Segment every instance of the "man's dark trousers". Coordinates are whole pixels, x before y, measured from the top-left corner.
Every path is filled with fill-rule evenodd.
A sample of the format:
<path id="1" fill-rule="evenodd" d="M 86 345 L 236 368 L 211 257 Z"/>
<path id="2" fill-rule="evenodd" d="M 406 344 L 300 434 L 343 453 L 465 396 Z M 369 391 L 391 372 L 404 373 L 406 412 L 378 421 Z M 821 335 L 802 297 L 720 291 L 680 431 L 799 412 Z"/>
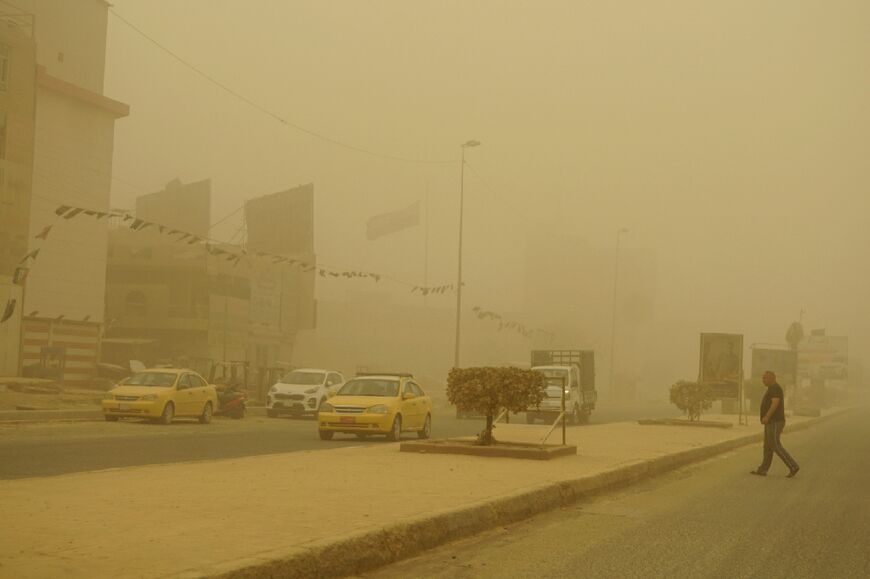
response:
<path id="1" fill-rule="evenodd" d="M 761 465 L 757 470 L 761 473 L 766 473 L 769 469 L 772 463 L 774 453 L 782 460 L 791 471 L 797 470 L 798 466 L 794 459 L 790 455 L 783 447 L 780 441 L 780 436 L 785 425 L 785 422 L 770 422 L 764 425 L 764 446 L 763 461 Z"/>

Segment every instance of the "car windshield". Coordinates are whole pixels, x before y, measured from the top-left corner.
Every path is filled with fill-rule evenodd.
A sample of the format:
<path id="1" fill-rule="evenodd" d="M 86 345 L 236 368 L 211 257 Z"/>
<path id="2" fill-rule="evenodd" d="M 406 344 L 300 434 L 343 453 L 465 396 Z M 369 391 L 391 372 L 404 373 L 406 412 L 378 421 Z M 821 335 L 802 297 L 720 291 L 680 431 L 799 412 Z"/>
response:
<path id="1" fill-rule="evenodd" d="M 561 398 L 563 384 L 566 388 L 569 384 L 569 379 L 568 372 L 564 370 L 548 369 L 537 370 L 544 375 L 546 384 L 546 396 L 552 398 Z"/>
<path id="2" fill-rule="evenodd" d="M 163 372 L 143 372 L 135 374 L 121 383 L 127 385 L 145 386 L 168 387 L 173 385 L 176 378 L 176 374 Z"/>
<path id="3" fill-rule="evenodd" d="M 394 397 L 398 396 L 399 388 L 399 382 L 394 380 L 378 379 L 358 379 L 349 381 L 339 390 L 338 394 L 348 396 L 367 396 Z"/>
<path id="4" fill-rule="evenodd" d="M 318 372 L 309 372 L 293 371 L 283 376 L 280 382 L 287 384 L 310 385 L 318 385 L 323 383 L 324 377 L 324 373 Z"/>

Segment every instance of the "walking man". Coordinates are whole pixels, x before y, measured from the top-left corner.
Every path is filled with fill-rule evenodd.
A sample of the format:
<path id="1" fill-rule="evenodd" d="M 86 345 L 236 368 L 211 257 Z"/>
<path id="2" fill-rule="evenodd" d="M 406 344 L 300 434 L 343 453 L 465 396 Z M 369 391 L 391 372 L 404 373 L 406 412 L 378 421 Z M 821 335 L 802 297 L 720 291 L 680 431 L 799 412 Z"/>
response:
<path id="1" fill-rule="evenodd" d="M 788 478 L 795 477 L 800 467 L 780 443 L 780 436 L 785 425 L 784 402 L 784 394 L 782 388 L 776 381 L 776 374 L 768 370 L 763 376 L 762 380 L 767 389 L 760 407 L 760 414 L 761 422 L 764 426 L 764 443 L 763 460 L 760 466 L 750 473 L 756 475 L 765 476 L 771 465 L 774 453 L 784 462 L 789 469 Z"/>

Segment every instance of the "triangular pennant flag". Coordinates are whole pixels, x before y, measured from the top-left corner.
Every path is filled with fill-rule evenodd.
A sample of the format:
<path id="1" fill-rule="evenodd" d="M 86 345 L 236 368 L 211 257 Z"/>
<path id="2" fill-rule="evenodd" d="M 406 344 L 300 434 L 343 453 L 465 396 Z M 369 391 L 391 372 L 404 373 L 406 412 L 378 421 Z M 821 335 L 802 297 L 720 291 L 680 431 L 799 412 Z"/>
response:
<path id="1" fill-rule="evenodd" d="M 81 208 L 72 208 L 69 212 L 64 215 L 64 219 L 70 219 L 76 216 L 82 212 L 84 210 Z"/>
<path id="2" fill-rule="evenodd" d="M 88 216 L 95 216 L 97 212 L 93 210 L 84 210 L 84 212 L 83 213 Z"/>
<path id="3" fill-rule="evenodd" d="M 29 259 L 36 260 L 37 257 L 40 251 L 39 247 L 26 255 L 19 261 L 19 264 L 23 263 Z"/>
<path id="4" fill-rule="evenodd" d="M 4 322 L 11 318 L 15 310 L 17 302 L 16 298 L 10 298 L 7 302 L 6 306 L 3 313 L 2 318 L 0 318 L 0 323 Z"/>
<path id="5" fill-rule="evenodd" d="M 165 230 L 165 226 L 163 225 L 158 225 L 158 229 L 159 233 L 163 234 Z"/>
<path id="6" fill-rule="evenodd" d="M 107 216 L 109 214 L 106 212 L 97 212 L 96 215 L 97 220 L 99 220 Z"/>
<path id="7" fill-rule="evenodd" d="M 55 210 L 55 214 L 59 216 L 63 215 L 65 213 L 73 207 L 66 205 L 61 205 Z"/>
<path id="8" fill-rule="evenodd" d="M 45 226 L 41 232 L 35 236 L 35 238 L 45 240 L 47 239 L 48 234 L 51 230 L 53 226 L 54 225 L 47 225 L 49 226 Z"/>
<path id="9" fill-rule="evenodd" d="M 130 224 L 130 229 L 135 230 L 133 231 L 138 230 L 138 229 L 142 224 L 144 221 L 141 219 L 136 219 L 135 218 L 132 224 Z"/>
<path id="10" fill-rule="evenodd" d="M 129 214 L 124 214 L 122 219 L 123 221 L 124 222 L 125 222 L 135 218 Z"/>

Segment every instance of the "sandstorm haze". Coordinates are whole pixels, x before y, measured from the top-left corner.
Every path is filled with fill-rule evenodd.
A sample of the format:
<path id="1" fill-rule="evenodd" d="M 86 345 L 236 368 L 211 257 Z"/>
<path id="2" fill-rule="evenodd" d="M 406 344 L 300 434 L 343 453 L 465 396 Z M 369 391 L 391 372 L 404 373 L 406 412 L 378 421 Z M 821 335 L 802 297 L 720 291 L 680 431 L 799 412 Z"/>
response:
<path id="1" fill-rule="evenodd" d="M 870 229 L 870 164 L 870 7 L 864 2 L 586 2 L 303 2 L 203 0 L 141 2 L 118 0 L 113 9 L 202 71 L 265 108 L 309 130 L 385 156 L 358 153 L 284 125 L 215 87 L 109 15 L 105 92 L 131 105 L 131 115 L 115 125 L 112 207 L 133 208 L 136 196 L 162 189 L 168 181 L 212 179 L 212 223 L 238 208 L 247 199 L 306 183 L 315 184 L 315 251 L 321 263 L 375 271 L 424 286 L 425 224 L 371 242 L 365 238 L 367 219 L 420 201 L 429 210 L 429 285 L 455 283 L 460 144 L 474 138 L 483 145 L 466 151 L 464 300 L 557 333 L 556 343 L 596 348 L 603 379 L 608 358 L 614 248 L 619 228 L 624 258 L 641 255 L 646 273 L 635 279 L 628 272 L 620 292 L 631 292 L 637 278 L 647 299 L 638 332 L 632 333 L 633 318 L 620 313 L 617 336 L 630 335 L 624 371 L 636 377 L 642 390 L 660 392 L 671 380 L 695 375 L 699 331 L 744 333 L 744 343 L 783 343 L 786 328 L 805 309 L 804 325 L 850 336 L 851 355 L 860 358 L 870 344 Z M 365 298 L 422 306 L 422 298 L 403 285 L 317 278 L 317 300 L 348 301 Z M 450 327 L 434 331 L 430 345 L 446 367 L 453 358 Z M 230 239 L 242 224 L 238 214 L 212 231 L 216 238 Z M 564 312 L 576 312 L 588 328 L 552 327 Z M 537 284 L 578 288 L 548 303 Z M 453 293 L 428 297 L 427 307 L 451 310 Z M 553 262 L 529 268 L 545 251 L 553 243 Z M 470 352 L 464 362 L 496 362 Z M 401 162 L 384 156 L 451 162 Z M 546 277 L 530 280 L 532 268 Z"/>

